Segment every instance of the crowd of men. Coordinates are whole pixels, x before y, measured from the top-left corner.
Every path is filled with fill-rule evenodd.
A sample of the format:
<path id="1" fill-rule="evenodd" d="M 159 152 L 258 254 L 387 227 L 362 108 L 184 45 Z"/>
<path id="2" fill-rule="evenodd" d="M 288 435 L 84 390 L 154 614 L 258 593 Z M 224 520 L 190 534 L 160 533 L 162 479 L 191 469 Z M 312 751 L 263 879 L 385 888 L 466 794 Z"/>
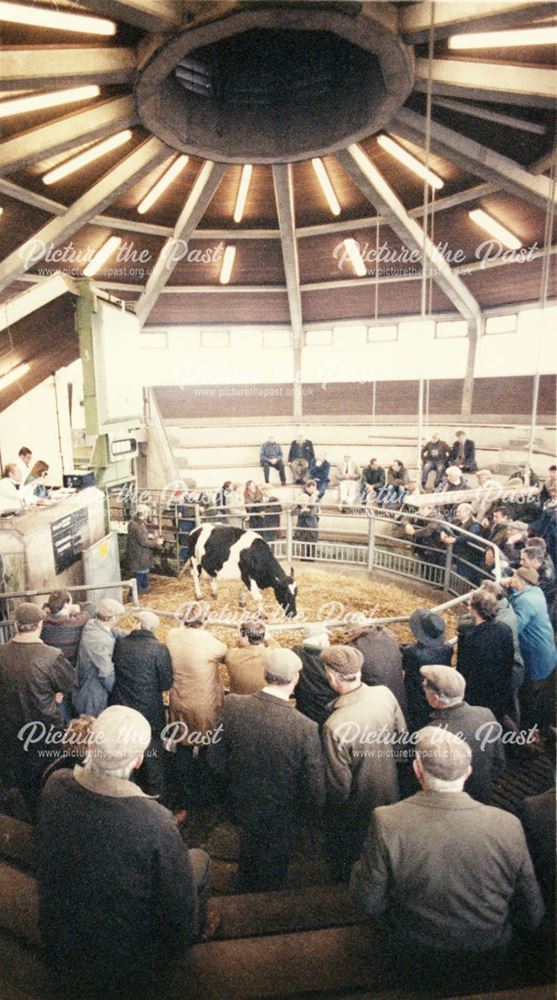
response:
<path id="1" fill-rule="evenodd" d="M 150 611 L 135 611 L 130 631 L 119 626 L 126 609 L 117 601 L 103 598 L 95 610 L 72 604 L 69 593 L 53 592 L 44 608 L 23 602 L 16 609 L 16 635 L 0 648 L 0 781 L 21 795 L 36 829 L 41 930 L 50 960 L 113 991 L 156 980 L 193 943 L 212 935 L 219 916 L 208 906 L 209 858 L 203 850 L 187 850 L 179 828 L 189 810 L 217 804 L 237 826 L 241 834 L 236 891 L 258 892 L 282 888 L 302 830 L 328 860 L 332 881 L 349 883 L 365 914 L 377 921 L 391 955 L 403 948 L 404 962 L 477 963 L 479 955 L 497 966 L 522 935 L 542 934 L 554 908 L 553 886 L 547 870 L 553 864 L 554 810 L 548 795 L 523 803 L 520 818 L 491 805 L 494 783 L 505 764 L 505 743 L 517 744 L 523 754 L 552 746 L 552 710 L 557 652 L 537 572 L 521 565 L 503 588 L 490 580 L 471 593 L 455 646 L 446 639 L 443 617 L 419 607 L 409 619 L 414 641 L 400 646 L 391 630 L 355 613 L 342 643 L 336 643 L 324 624 L 304 626 L 302 641 L 291 649 L 278 645 L 260 618 L 245 619 L 230 646 L 210 633 L 207 606 L 199 601 L 183 606 L 180 622 L 159 640 L 160 617 Z"/>

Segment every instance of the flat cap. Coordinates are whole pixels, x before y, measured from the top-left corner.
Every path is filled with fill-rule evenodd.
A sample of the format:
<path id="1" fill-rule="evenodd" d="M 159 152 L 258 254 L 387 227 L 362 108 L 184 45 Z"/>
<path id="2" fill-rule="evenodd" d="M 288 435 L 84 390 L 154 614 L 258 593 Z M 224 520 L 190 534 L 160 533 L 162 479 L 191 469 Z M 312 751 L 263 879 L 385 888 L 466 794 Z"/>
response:
<path id="1" fill-rule="evenodd" d="M 292 680 L 301 670 L 303 665 L 301 659 L 291 649 L 275 648 L 267 648 L 264 654 L 265 672 L 288 682 Z"/>
<path id="2" fill-rule="evenodd" d="M 539 582 L 539 575 L 537 571 L 530 567 L 526 567 L 522 566 L 517 569 L 513 575 L 517 576 L 521 578 L 531 585 L 537 585 Z"/>
<path id="3" fill-rule="evenodd" d="M 22 625 L 37 625 L 46 617 L 45 614 L 38 605 L 32 603 L 22 602 L 17 608 L 15 614 L 16 623 Z"/>
<path id="4" fill-rule="evenodd" d="M 154 612 L 146 611 L 140 611 L 134 614 L 135 620 L 140 623 L 142 627 L 152 631 L 154 631 L 160 626 L 160 619 Z"/>
<path id="5" fill-rule="evenodd" d="M 95 720 L 91 728 L 88 749 L 92 758 L 98 759 L 101 767 L 106 770 L 115 770 L 130 764 L 145 751 L 151 740 L 151 727 L 143 715 L 134 709 L 119 704 L 107 708 Z"/>
<path id="6" fill-rule="evenodd" d="M 97 609 L 97 614 L 103 617 L 110 617 L 124 614 L 125 610 L 124 606 L 119 602 L 110 598 L 103 598 L 99 603 Z"/>
<path id="7" fill-rule="evenodd" d="M 441 696 L 450 699 L 459 698 L 463 700 L 466 686 L 465 677 L 454 668 L 444 665 L 427 665 L 420 668 L 420 672 L 423 677 L 427 679 L 429 685 Z"/>
<path id="8" fill-rule="evenodd" d="M 415 751 L 426 773 L 445 781 L 455 781 L 464 776 L 471 763 L 472 756 L 470 746 L 454 734 L 442 728 L 434 726 L 426 726 L 416 734 Z"/>
<path id="9" fill-rule="evenodd" d="M 362 653 L 353 646 L 346 646 L 336 645 L 322 651 L 320 655 L 320 661 L 326 667 L 342 676 L 351 676 L 361 671 L 364 660 Z"/>

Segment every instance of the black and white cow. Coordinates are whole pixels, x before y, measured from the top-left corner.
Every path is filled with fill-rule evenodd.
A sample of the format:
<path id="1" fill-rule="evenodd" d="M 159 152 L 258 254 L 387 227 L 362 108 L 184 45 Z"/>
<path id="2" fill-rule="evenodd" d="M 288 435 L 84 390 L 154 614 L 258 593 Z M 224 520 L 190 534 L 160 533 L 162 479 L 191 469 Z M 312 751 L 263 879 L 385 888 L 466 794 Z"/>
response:
<path id="1" fill-rule="evenodd" d="M 272 588 L 276 598 L 288 617 L 295 617 L 297 613 L 296 606 L 297 585 L 294 581 L 294 571 L 287 575 L 273 554 L 268 544 L 255 531 L 215 524 L 205 524 L 194 529 L 187 537 L 187 558 L 183 570 L 190 563 L 196 598 L 201 600 L 200 574 L 204 574 L 211 579 L 211 593 L 214 598 L 217 594 L 216 583 L 217 578 L 228 580 L 241 580 L 249 591 L 260 608 L 262 604 L 261 590 Z"/>

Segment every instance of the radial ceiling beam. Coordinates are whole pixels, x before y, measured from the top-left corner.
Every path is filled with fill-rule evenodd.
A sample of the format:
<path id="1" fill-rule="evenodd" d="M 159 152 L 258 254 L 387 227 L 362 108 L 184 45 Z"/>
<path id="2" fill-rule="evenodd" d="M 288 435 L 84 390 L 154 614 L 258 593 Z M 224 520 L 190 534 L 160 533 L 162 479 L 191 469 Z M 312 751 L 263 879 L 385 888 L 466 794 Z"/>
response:
<path id="1" fill-rule="evenodd" d="M 28 315 L 64 294 L 69 293 L 79 295 L 77 286 L 71 277 L 61 272 L 56 272 L 50 276 L 42 279 L 36 284 L 32 286 L 10 300 L 0 305 L 0 331 L 12 326 Z"/>
<path id="2" fill-rule="evenodd" d="M 227 164 L 206 161 L 200 171 L 174 228 L 173 234 L 166 241 L 152 270 L 144 290 L 137 303 L 136 311 L 140 324 L 144 324 L 159 295 L 169 279 L 178 262 L 183 258 L 187 249 L 187 243 L 197 226 L 222 180 L 227 169 Z"/>
<path id="3" fill-rule="evenodd" d="M 481 0 L 481 2 L 459 2 L 459 0 L 435 2 L 434 27 L 436 37 L 444 37 L 450 34 L 476 32 L 506 29 L 522 25 L 533 19 L 549 16 L 554 13 L 554 3 L 535 0 Z M 422 2 L 406 5 L 399 10 L 399 29 L 402 33 L 406 42 L 413 44 L 427 40 L 431 19 L 431 2 Z"/>
<path id="4" fill-rule="evenodd" d="M 517 130 L 539 135 L 544 135 L 547 130 L 547 126 L 508 114 L 492 110 L 479 105 L 471 104 L 465 101 L 440 98 L 433 98 L 434 105 L 453 111 L 465 116 L 493 122 Z"/>
<path id="5" fill-rule="evenodd" d="M 295 373 L 301 372 L 303 340 L 303 318 L 300 286 L 298 253 L 296 233 L 292 165 L 288 164 L 273 165 L 272 170 L 280 233 L 293 340 L 294 366 Z M 293 415 L 296 419 L 302 416 L 302 386 L 299 378 L 294 378 L 293 389 Z"/>
<path id="6" fill-rule="evenodd" d="M 56 120 L 23 133 L 16 134 L 0 144 L 0 175 L 23 168 L 49 156 L 71 148 L 81 143 L 95 140 L 137 124 L 138 118 L 133 98 L 129 96 L 121 96 Z"/>
<path id="7" fill-rule="evenodd" d="M 129 24 L 148 32 L 165 32 L 173 30 L 180 26 L 182 17 L 181 6 L 176 0 L 77 0 L 80 5 L 97 14 Z"/>
<path id="8" fill-rule="evenodd" d="M 92 47 L 31 47 L 19 46 L 12 49 L 0 49 L 0 89 L 7 90 L 41 87 L 51 89 L 69 87 L 82 84 L 93 84 L 104 85 L 130 82 L 136 68 L 136 56 L 134 51 L 128 48 Z"/>
<path id="9" fill-rule="evenodd" d="M 51 247 L 56 247 L 65 239 L 72 235 L 112 202 L 133 183 L 147 174 L 167 158 L 170 150 L 156 138 L 150 138 L 111 169 L 61 215 L 48 222 L 21 246 L 6 257 L 0 264 L 0 292 L 43 258 Z"/>
<path id="10" fill-rule="evenodd" d="M 431 66 L 432 78 L 432 94 L 437 95 L 455 96 L 537 107 L 554 107 L 557 96 L 557 70 L 474 60 L 453 58 L 449 59 L 434 59 Z M 415 90 L 427 91 L 429 69 L 429 62 L 425 59 L 416 59 L 416 77 Z"/>
<path id="11" fill-rule="evenodd" d="M 430 133 L 430 145 L 432 150 L 473 174 L 489 181 L 497 182 L 501 187 L 527 201 L 545 209 L 551 196 L 551 187 L 549 179 L 543 176 L 535 176 L 514 161 L 477 142 L 435 122 L 431 122 Z M 393 131 L 414 143 L 423 144 L 426 126 L 426 118 L 408 109 L 404 108 L 397 113 L 392 123 Z"/>
<path id="12" fill-rule="evenodd" d="M 419 253 L 422 265 L 432 269 L 434 280 L 465 318 L 480 325 L 481 321 L 480 306 L 459 277 L 453 273 L 449 265 L 419 224 L 409 215 L 401 201 L 374 165 L 368 160 L 365 172 L 358 162 L 358 155 L 362 152 L 359 146 L 351 146 L 346 150 L 339 151 L 335 154 L 340 163 L 349 174 L 365 196 L 386 219 L 387 223 L 398 236 L 406 247 Z"/>

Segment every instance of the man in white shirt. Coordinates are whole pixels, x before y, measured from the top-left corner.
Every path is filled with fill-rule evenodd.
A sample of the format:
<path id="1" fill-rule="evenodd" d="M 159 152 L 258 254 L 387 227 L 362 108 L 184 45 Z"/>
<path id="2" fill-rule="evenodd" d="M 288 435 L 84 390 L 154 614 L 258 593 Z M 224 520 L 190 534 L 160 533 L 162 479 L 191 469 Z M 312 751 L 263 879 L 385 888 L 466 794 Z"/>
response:
<path id="1" fill-rule="evenodd" d="M 351 455 L 346 454 L 342 463 L 337 466 L 336 473 L 336 477 L 339 489 L 339 508 L 341 511 L 344 507 L 353 505 L 357 496 L 361 472 L 358 465 L 352 460 Z"/>
<path id="2" fill-rule="evenodd" d="M 32 452 L 27 446 L 22 446 L 19 450 L 17 459 L 15 463 L 20 472 L 21 480 L 21 484 L 24 485 L 31 471 Z"/>

